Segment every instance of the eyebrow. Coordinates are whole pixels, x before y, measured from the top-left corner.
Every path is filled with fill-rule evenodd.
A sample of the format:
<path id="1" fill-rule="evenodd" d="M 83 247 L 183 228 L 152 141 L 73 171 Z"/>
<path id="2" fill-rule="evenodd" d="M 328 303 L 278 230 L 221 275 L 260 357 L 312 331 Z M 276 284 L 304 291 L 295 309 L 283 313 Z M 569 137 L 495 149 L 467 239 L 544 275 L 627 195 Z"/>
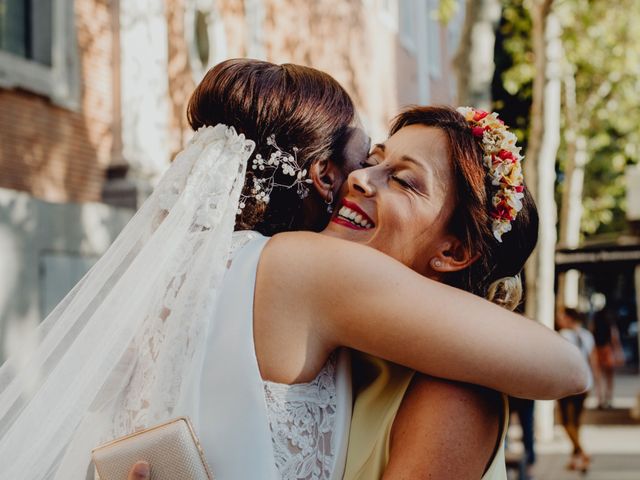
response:
<path id="1" fill-rule="evenodd" d="M 424 164 L 413 158 L 409 156 L 405 155 L 404 155 L 399 159 L 402 161 L 406 162 L 411 163 L 417 166 L 421 169 L 430 174 L 429 170 L 424 166 Z"/>
<path id="2" fill-rule="evenodd" d="M 433 190 L 433 184 L 434 178 L 433 171 L 429 168 L 425 167 L 425 165 L 414 158 L 407 155 L 400 156 L 400 161 L 406 162 L 415 165 L 421 169 L 426 174 L 427 178 L 427 182 L 429 190 Z M 384 153 L 386 148 L 384 144 L 374 144 L 373 150 L 379 149 Z"/>
<path id="3" fill-rule="evenodd" d="M 407 155 L 400 156 L 400 160 L 406 162 L 411 163 L 419 167 L 423 170 L 425 171 L 429 170 L 424 166 L 424 164 L 415 159 L 414 158 Z M 378 149 L 382 151 L 384 153 L 386 149 L 385 145 L 383 144 L 375 144 L 372 150 L 374 150 Z"/>

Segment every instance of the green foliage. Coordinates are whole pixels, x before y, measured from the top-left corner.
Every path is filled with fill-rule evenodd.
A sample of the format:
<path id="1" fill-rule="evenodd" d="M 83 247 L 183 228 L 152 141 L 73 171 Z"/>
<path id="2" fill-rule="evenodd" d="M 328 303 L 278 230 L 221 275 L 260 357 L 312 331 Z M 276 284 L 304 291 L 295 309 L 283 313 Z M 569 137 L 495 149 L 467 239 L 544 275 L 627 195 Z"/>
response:
<path id="1" fill-rule="evenodd" d="M 510 127 L 518 137 L 525 151 L 527 145 L 532 92 L 532 83 L 534 71 L 531 41 L 531 20 L 523 4 L 523 0 L 505 0 L 503 4 L 502 18 L 496 34 L 496 45 L 494 53 L 496 67 L 492 84 L 492 95 L 494 102 L 493 108 Z"/>
<path id="2" fill-rule="evenodd" d="M 556 0 L 554 7 L 563 28 L 563 42 L 565 53 L 565 69 L 575 77 L 578 125 L 579 133 L 587 138 L 588 163 L 585 172 L 582 230 L 585 235 L 622 231 L 626 229 L 625 210 L 624 167 L 629 164 L 637 163 L 640 157 L 640 3 L 636 0 L 618 0 L 614 3 L 601 0 Z M 526 134 L 534 70 L 531 48 L 531 23 L 524 0 L 506 0 L 496 48 L 496 73 L 493 89 L 496 105 L 507 122 L 514 121 L 519 134 Z M 566 144 L 563 140 L 558 156 L 558 181 L 562 183 L 566 154 Z M 515 104 L 516 113 L 508 113 Z M 565 121 L 563 137 L 567 134 Z"/>
<path id="3" fill-rule="evenodd" d="M 640 96 L 640 4 L 637 0 L 617 0 L 614 4 L 601 0 L 566 0 L 558 3 L 557 11 L 563 26 L 563 40 L 565 47 L 567 64 L 575 73 L 579 129 L 586 136 L 589 159 L 585 173 L 584 208 L 582 230 L 586 234 L 620 231 L 626 229 L 625 208 L 624 168 L 628 164 L 637 163 L 640 156 Z"/>
<path id="4" fill-rule="evenodd" d="M 460 7 L 459 2 L 461 0 L 440 0 L 437 10 L 433 12 L 434 17 L 441 23 L 445 26 L 450 20 L 457 12 Z"/>

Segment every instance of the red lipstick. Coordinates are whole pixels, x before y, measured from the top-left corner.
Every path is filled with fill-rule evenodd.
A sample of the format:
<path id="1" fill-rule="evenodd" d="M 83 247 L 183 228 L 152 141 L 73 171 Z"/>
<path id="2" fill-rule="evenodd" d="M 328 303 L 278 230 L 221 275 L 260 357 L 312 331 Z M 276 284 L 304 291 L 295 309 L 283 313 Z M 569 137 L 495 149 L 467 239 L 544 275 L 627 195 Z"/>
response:
<path id="1" fill-rule="evenodd" d="M 356 230 L 366 230 L 374 227 L 374 222 L 364 210 L 356 204 L 343 198 L 337 213 L 332 219 L 332 221 L 340 225 Z M 362 218 L 358 223 L 354 218 L 350 218 L 354 213 Z M 364 221 L 365 225 L 361 225 Z"/>

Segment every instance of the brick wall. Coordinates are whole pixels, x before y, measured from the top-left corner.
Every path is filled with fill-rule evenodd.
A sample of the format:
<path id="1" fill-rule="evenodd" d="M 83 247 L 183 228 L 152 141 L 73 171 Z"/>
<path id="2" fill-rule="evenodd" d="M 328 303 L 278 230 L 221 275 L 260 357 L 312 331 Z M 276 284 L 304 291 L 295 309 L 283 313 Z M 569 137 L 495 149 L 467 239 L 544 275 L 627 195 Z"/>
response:
<path id="1" fill-rule="evenodd" d="M 38 198 L 53 202 L 75 202 L 96 201 L 100 200 L 105 167 L 110 163 L 112 136 L 112 15 L 109 0 L 75 1 L 75 10 L 81 82 L 81 107 L 78 113 L 53 105 L 47 98 L 24 91 L 0 89 L 0 187 L 24 191 Z"/>
<path id="2" fill-rule="evenodd" d="M 75 112 L 53 105 L 47 98 L 26 91 L 0 89 L 0 187 L 24 191 L 40 199 L 55 202 L 75 202 L 100 201 L 106 167 L 120 161 L 122 146 L 114 143 L 119 133 L 118 111 L 114 111 L 114 78 L 119 74 L 117 44 L 114 40 L 117 29 L 111 0 L 75 0 L 75 10 L 81 83 L 80 111 Z M 313 66 L 332 74 L 351 94 L 367 126 L 377 141 L 385 137 L 389 119 L 405 104 L 418 101 L 416 59 L 401 47 L 392 20 L 382 18 L 376 2 L 337 0 L 262 0 L 264 12 L 262 35 L 266 60 L 277 62 L 292 62 Z M 186 105 L 196 83 L 190 65 L 185 27 L 185 0 L 164 0 L 168 36 L 169 124 L 169 150 L 172 158 L 183 146 L 192 133 L 186 121 Z M 248 23 L 245 18 L 244 2 L 239 0 L 211 0 L 217 13 L 223 20 L 226 37 L 226 56 L 235 57 L 247 55 Z M 431 82 L 431 101 L 448 102 L 452 78 L 447 65 L 443 65 L 441 78 Z M 446 36 L 442 34 L 443 57 L 447 59 Z"/>

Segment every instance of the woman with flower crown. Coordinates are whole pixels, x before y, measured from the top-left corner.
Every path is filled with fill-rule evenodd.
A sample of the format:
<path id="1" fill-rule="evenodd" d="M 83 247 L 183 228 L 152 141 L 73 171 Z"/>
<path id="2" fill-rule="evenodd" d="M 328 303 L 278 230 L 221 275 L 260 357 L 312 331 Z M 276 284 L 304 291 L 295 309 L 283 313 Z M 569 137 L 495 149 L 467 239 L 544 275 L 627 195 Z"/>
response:
<path id="1" fill-rule="evenodd" d="M 433 257 L 425 275 L 488 298 L 511 311 L 520 301 L 521 287 L 517 276 L 535 244 L 538 232 L 535 205 L 524 188 L 520 153 L 515 137 L 495 114 L 469 108 L 417 107 L 401 113 L 392 124 L 391 136 L 384 144 L 374 146 L 367 163 L 371 167 L 351 174 L 344 200 L 368 201 L 367 195 L 372 193 L 376 210 L 391 193 L 380 186 L 384 180 L 373 170 L 401 164 L 400 158 L 418 160 L 423 168 L 404 171 L 398 181 L 425 196 L 439 213 L 448 210 L 449 227 L 444 235 L 447 242 L 459 242 L 455 248 L 450 246 L 449 258 Z M 407 368 L 366 355 L 360 355 L 353 376 L 366 368 L 375 372 L 372 379 L 361 381 L 354 407 L 345 479 L 392 478 L 482 478 L 486 480 L 506 479 L 503 445 L 508 415 L 506 397 L 483 388 L 434 380 Z M 440 186 L 426 181 L 430 175 L 440 179 Z M 438 232 L 429 231 L 425 236 L 438 238 Z M 448 197 L 452 206 L 440 202 Z"/>
<path id="2" fill-rule="evenodd" d="M 278 233 L 293 229 L 316 229 L 323 223 L 319 205 L 333 206 L 342 178 L 362 144 L 351 101 L 333 79 L 309 68 L 239 60 L 225 62 L 212 70 L 194 93 L 189 110 L 192 127 L 221 124 L 200 129 L 108 252 L 43 323 L 41 344 L 34 359 L 24 367 L 8 361 L 0 371 L 0 464 L 9 466 L 0 478 L 82 478 L 88 467 L 89 450 L 101 441 L 184 414 L 191 415 L 216 478 L 342 478 L 351 406 L 347 361 L 341 347 L 349 347 L 427 374 L 477 384 L 513 395 L 535 398 L 554 398 L 584 390 L 589 374 L 577 351 L 552 332 L 455 286 L 510 305 L 512 280 L 496 281 L 517 273 L 536 240 L 526 228 L 535 228 L 535 209 L 518 175 L 519 160 L 507 134 L 500 140 L 492 117 L 467 119 L 449 110 L 430 126 L 405 121 L 385 144 L 376 148 L 370 167 L 350 174 L 324 235 L 306 232 Z M 486 163 L 486 170 L 456 162 L 459 157 Z M 254 231 L 232 233 L 234 226 L 276 235 L 270 239 Z M 459 138 L 450 142 L 449 122 Z M 407 386 L 395 388 L 401 399 Z"/>

